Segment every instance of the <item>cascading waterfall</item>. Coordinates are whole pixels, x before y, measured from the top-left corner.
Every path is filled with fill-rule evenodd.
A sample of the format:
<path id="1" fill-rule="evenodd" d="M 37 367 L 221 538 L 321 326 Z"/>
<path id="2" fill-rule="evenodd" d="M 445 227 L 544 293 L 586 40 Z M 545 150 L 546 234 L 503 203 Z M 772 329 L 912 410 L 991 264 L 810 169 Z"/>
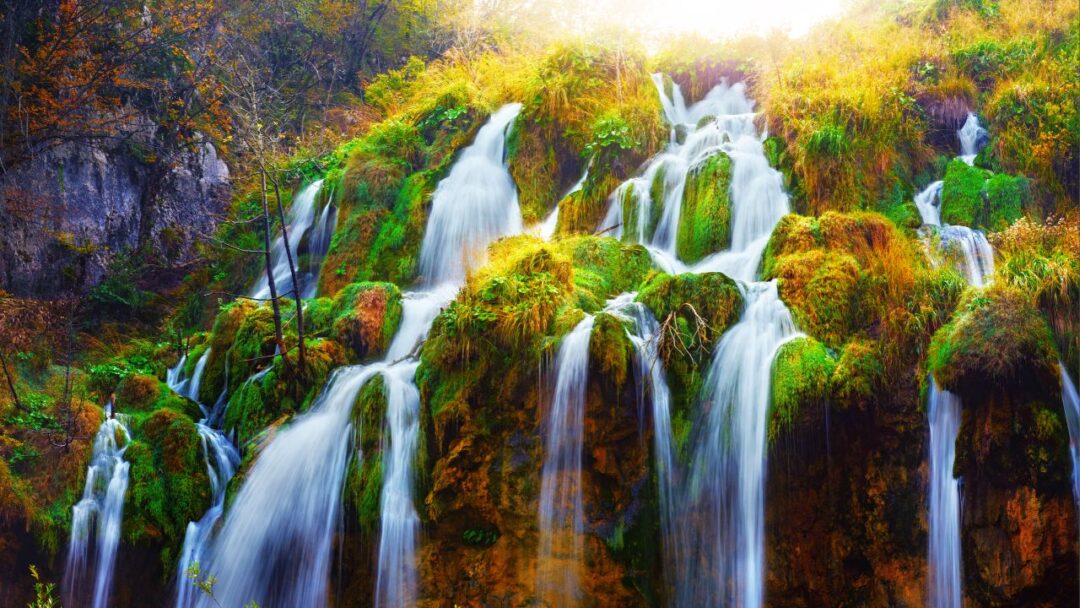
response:
<path id="1" fill-rule="evenodd" d="M 310 410 L 283 429 L 262 450 L 235 499 L 218 536 L 207 553 L 205 572 L 218 580 L 214 595 L 221 605 L 244 605 L 252 600 L 264 607 L 325 607 L 333 540 L 340 507 L 340 497 L 354 431 L 349 419 L 356 396 L 367 381 L 381 373 L 387 390 L 386 434 L 383 439 L 384 466 L 378 569 L 374 602 L 379 606 L 410 605 L 417 596 L 416 553 L 419 525 L 412 494 L 412 470 L 419 434 L 419 398 L 414 379 L 418 350 L 439 311 L 453 298 L 467 268 L 495 238 L 522 231 L 516 189 L 503 162 L 505 133 L 521 106 L 513 103 L 495 113 L 437 189 L 421 252 L 424 290 L 404 293 L 401 325 L 382 361 L 336 369 Z M 210 602 L 203 597 L 197 605 L 209 608 Z M 492 196 L 491 187 L 497 188 L 502 197 Z"/>
<path id="2" fill-rule="evenodd" d="M 513 103 L 501 107 L 478 132 L 473 143 L 463 151 L 446 178 L 439 183 L 433 195 L 431 210 L 421 249 L 420 274 L 429 286 L 448 281 L 462 282 L 467 268 L 480 266 L 484 262 L 487 244 L 497 239 L 522 232 L 522 221 L 516 187 L 505 165 L 505 136 L 521 110 L 521 104 Z"/>
<path id="3" fill-rule="evenodd" d="M 596 317 L 587 314 L 561 341 L 556 357 L 554 390 L 544 422 L 545 449 L 539 510 L 539 558 L 537 596 L 551 605 L 565 606 L 577 604 L 581 598 L 579 570 L 584 561 L 584 515 L 581 470 L 585 401 L 588 375 L 590 337 Z"/>
<path id="4" fill-rule="evenodd" d="M 980 287 L 985 285 L 987 279 L 994 271 L 992 249 L 984 234 L 980 231 L 963 226 L 941 224 L 941 194 L 943 187 L 943 182 L 939 180 L 932 183 L 915 197 L 914 201 L 922 219 L 924 226 L 934 228 L 926 231 L 939 235 L 940 247 L 947 257 L 959 258 L 955 264 L 962 271 L 969 284 Z M 967 120 L 957 134 L 961 149 L 960 158 L 970 165 L 986 142 L 987 131 L 980 126 L 977 118 L 973 113 L 969 113 Z"/>
<path id="5" fill-rule="evenodd" d="M 773 356 L 783 343 L 799 335 L 789 312 L 779 298 L 775 282 L 754 282 L 760 262 L 773 228 L 790 209 L 781 174 L 769 165 L 754 120 L 753 106 L 742 84 L 716 86 L 703 100 L 687 108 L 678 85 L 672 84 L 670 97 L 660 76 L 654 77 L 666 118 L 672 126 L 672 143 L 648 165 L 643 175 L 626 182 L 616 192 L 599 231 L 621 236 L 622 202 L 626 188 L 633 188 L 638 215 L 636 240 L 645 243 L 657 265 L 668 272 L 722 272 L 740 282 L 746 304 L 741 320 L 719 340 L 700 401 L 710 406 L 696 432 L 688 488 L 676 487 L 672 436 L 666 393 L 654 379 L 654 415 L 661 502 L 665 568 L 673 606 L 730 605 L 757 608 L 763 601 L 764 567 L 764 525 L 765 433 Z M 730 191 L 732 244 L 729 250 L 712 254 L 690 267 L 677 258 L 675 243 L 686 177 L 695 166 L 720 150 L 733 159 Z M 642 231 L 651 212 L 649 189 L 659 170 L 658 165 L 664 166 L 663 211 L 652 237 Z M 680 145 L 680 132 L 688 133 Z"/>
<path id="6" fill-rule="evenodd" d="M 499 238 L 523 232 L 523 227 L 516 186 L 505 163 L 505 137 L 522 106 L 513 102 L 498 109 L 478 132 L 473 143 L 463 151 L 447 175 L 436 188 L 421 250 L 421 277 L 434 295 L 424 299 L 430 303 L 423 321 L 423 330 L 409 343 L 390 348 L 386 360 L 396 362 L 384 375 L 387 393 L 386 430 L 389 434 L 383 438 L 384 469 L 382 494 L 378 569 L 375 605 L 393 607 L 410 605 L 417 594 L 416 556 L 419 522 L 413 498 L 412 467 L 415 459 L 419 430 L 419 395 L 415 385 L 416 353 L 438 311 L 450 301 L 468 270 L 484 262 L 488 245 Z M 405 331 L 405 320 L 399 334 Z"/>
<path id="7" fill-rule="evenodd" d="M 981 126 L 977 117 L 974 113 L 969 113 L 962 128 L 956 132 L 960 145 L 960 153 L 959 158 L 969 165 L 973 165 L 974 161 L 978 154 L 987 142 L 987 131 Z"/>
<path id="8" fill-rule="evenodd" d="M 278 296 L 290 296 L 294 288 L 289 266 L 289 253 L 295 263 L 297 261 L 300 244 L 304 236 L 311 228 L 315 219 L 315 203 L 324 180 L 318 180 L 308 185 L 296 196 L 288 215 L 288 252 L 284 237 L 278 236 L 271 249 L 271 260 L 272 272 Z M 257 278 L 249 296 L 258 299 L 266 299 L 270 297 L 269 282 L 263 271 Z M 301 284 L 297 286 L 303 298 L 309 292 L 314 295 L 313 279 L 318 278 L 296 267 L 297 277 Z"/>
<path id="9" fill-rule="evenodd" d="M 799 336 L 789 311 L 780 299 L 775 282 L 758 282 L 744 286 L 745 310 L 739 322 L 725 333 L 717 345 L 700 400 L 709 406 L 696 440 L 687 497 L 684 506 L 690 512 L 682 515 L 700 526 L 690 540 L 689 563 L 677 565 L 686 578 L 678 583 L 677 604 L 681 606 L 712 605 L 761 607 L 764 594 L 764 486 L 766 467 L 766 425 L 769 406 L 772 363 L 778 349 L 787 341 Z"/>
<path id="10" fill-rule="evenodd" d="M 308 256 L 308 263 L 303 282 L 304 286 L 301 295 L 305 300 L 317 296 L 318 278 L 322 260 L 328 253 L 332 237 L 336 228 L 337 210 L 331 197 L 324 206 L 318 221 L 315 225 L 309 238 L 307 250 Z"/>
<path id="11" fill-rule="evenodd" d="M 685 564 L 685 556 L 682 552 L 686 545 L 686 535 L 677 526 L 673 518 L 678 498 L 676 491 L 677 476 L 674 441 L 670 413 L 671 395 L 662 361 L 659 356 L 660 325 L 650 310 L 640 302 L 634 302 L 635 292 L 617 297 L 608 307 L 609 312 L 631 323 L 633 328 L 628 333 L 637 355 L 637 376 L 639 391 L 639 419 L 644 419 L 646 385 L 649 390 L 650 412 L 654 427 L 654 459 L 661 519 L 661 538 L 666 563 L 674 566 L 668 572 L 678 572 Z M 677 591 L 674 580 L 668 579 L 668 597 L 676 597 Z"/>
<path id="12" fill-rule="evenodd" d="M 703 99 L 687 108 L 678 85 L 671 83 L 672 97 L 665 92 L 665 79 L 656 73 L 653 77 L 667 120 L 671 127 L 671 140 L 665 150 L 650 160 L 643 174 L 626 181 L 610 196 L 608 212 L 597 231 L 619 238 L 623 236 L 623 200 L 627 195 L 632 196 L 636 211 L 636 229 L 635 240 L 647 246 L 658 266 L 669 272 L 683 272 L 686 268 L 677 258 L 675 250 L 685 184 L 690 173 L 716 153 L 722 151 L 733 154 L 746 147 L 753 148 L 753 141 L 760 147 L 754 124 L 753 104 L 746 98 L 744 84 L 718 85 Z M 652 201 L 653 183 L 662 178 L 661 200 Z M 661 205 L 660 217 L 655 227 L 650 230 L 653 205 Z"/>
<path id="13" fill-rule="evenodd" d="M 962 589 L 960 539 L 960 480 L 953 478 L 953 466 L 962 405 L 960 398 L 938 387 L 935 379 L 931 377 L 928 410 L 930 434 L 929 463 L 929 547 L 928 604 L 936 608 L 959 608 L 962 604 Z M 927 233 L 939 235 L 941 254 L 963 273 L 968 284 L 977 287 L 985 287 L 994 271 L 993 250 L 982 232 L 964 226 L 942 225 L 940 221 L 941 192 L 944 184 L 937 180 L 916 196 L 915 201 Z M 979 150 L 986 144 L 986 131 L 979 126 L 977 117 L 971 113 L 957 134 L 961 149 L 960 159 L 971 165 Z"/>
<path id="14" fill-rule="evenodd" d="M 109 599 L 117 551 L 120 539 L 124 497 L 128 484 L 129 464 L 122 459 L 130 438 L 129 432 L 121 419 L 113 415 L 111 400 L 105 407 L 105 419 L 96 434 L 82 499 L 73 507 L 71 534 L 63 584 L 65 600 L 68 605 L 87 605 L 93 608 L 106 608 Z M 92 582 L 85 579 L 92 562 L 93 568 Z"/>
<path id="15" fill-rule="evenodd" d="M 352 435 L 349 412 L 362 385 L 382 368 L 373 365 L 347 367 L 336 370 L 309 412 L 278 432 L 275 438 L 262 450 L 235 499 L 219 533 L 206 557 L 202 571 L 217 578 L 214 594 L 221 606 L 242 606 L 253 600 L 263 607 L 326 607 L 333 532 L 338 520 L 342 482 L 349 458 L 349 440 Z M 195 605 L 209 608 L 215 604 L 201 596 Z"/>
<path id="16" fill-rule="evenodd" d="M 176 583 L 176 608 L 186 608 L 196 605 L 199 591 L 187 578 L 187 571 L 192 565 L 201 561 L 224 510 L 225 494 L 229 482 L 235 474 L 241 459 L 236 448 L 221 430 L 212 427 L 209 418 L 216 411 L 208 411 L 200 402 L 200 406 L 206 417 L 196 424 L 211 486 L 211 506 L 198 521 L 189 522 L 177 566 Z M 168 370 L 166 383 L 176 392 L 198 402 L 199 387 L 211 351 L 208 347 L 197 362 L 190 379 L 183 379 L 183 370 L 187 358 L 184 354 L 175 367 Z"/>
<path id="17" fill-rule="evenodd" d="M 929 555 L 929 606 L 933 608 L 961 608 L 962 602 L 960 528 L 960 481 L 952 476 L 955 459 L 955 446 L 960 424 L 961 402 L 957 396 L 939 388 L 936 381 L 931 380 L 928 408 L 930 423 Z"/>
<path id="18" fill-rule="evenodd" d="M 189 522 L 177 567 L 177 591 L 176 604 L 177 608 L 185 608 L 195 605 L 199 591 L 186 579 L 188 568 L 202 560 L 214 531 L 223 514 L 226 490 L 240 463 L 239 452 L 223 433 L 200 422 L 197 426 L 211 487 L 212 505 L 198 521 Z"/>

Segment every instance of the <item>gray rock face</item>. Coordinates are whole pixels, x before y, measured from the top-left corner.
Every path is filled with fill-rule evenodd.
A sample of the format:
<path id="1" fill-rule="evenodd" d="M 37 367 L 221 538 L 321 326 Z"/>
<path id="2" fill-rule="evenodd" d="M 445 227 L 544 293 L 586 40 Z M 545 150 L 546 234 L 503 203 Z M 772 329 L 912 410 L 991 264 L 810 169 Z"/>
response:
<path id="1" fill-rule="evenodd" d="M 128 255 L 138 249 L 149 253 L 164 269 L 180 267 L 192 261 L 197 237 L 213 233 L 231 194 L 228 169 L 209 142 L 177 155 L 171 163 L 149 164 L 142 159 L 140 144 L 127 142 L 111 147 L 94 144 L 64 144 L 9 172 L 0 197 L 0 288 L 20 296 L 47 297 L 69 292 L 83 292 L 99 283 L 117 256 Z"/>

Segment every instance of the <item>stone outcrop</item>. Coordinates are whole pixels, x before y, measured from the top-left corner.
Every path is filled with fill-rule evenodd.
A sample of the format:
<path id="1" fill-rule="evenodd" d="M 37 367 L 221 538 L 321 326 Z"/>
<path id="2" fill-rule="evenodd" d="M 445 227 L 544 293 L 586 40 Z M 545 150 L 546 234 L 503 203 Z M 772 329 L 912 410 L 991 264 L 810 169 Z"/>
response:
<path id="1" fill-rule="evenodd" d="M 0 288 L 21 296 L 47 297 L 72 292 L 83 292 L 100 282 L 118 256 L 141 248 L 165 269 L 180 267 L 193 260 L 197 236 L 212 233 L 230 198 L 229 169 L 208 141 L 165 158 L 149 159 L 149 137 L 134 136 L 119 143 L 65 143 L 9 171 L 0 192 L 0 229 L 6 237 L 0 241 Z"/>

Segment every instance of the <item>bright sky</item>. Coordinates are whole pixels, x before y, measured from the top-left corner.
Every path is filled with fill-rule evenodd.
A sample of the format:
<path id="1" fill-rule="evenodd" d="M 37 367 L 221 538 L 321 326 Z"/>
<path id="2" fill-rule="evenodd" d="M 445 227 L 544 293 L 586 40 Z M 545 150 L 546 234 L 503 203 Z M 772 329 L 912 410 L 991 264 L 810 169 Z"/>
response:
<path id="1" fill-rule="evenodd" d="M 696 33 L 714 39 L 744 34 L 765 34 L 775 29 L 785 31 L 794 37 L 801 36 L 818 23 L 840 14 L 848 4 L 847 0 L 609 0 L 593 0 L 592 7 L 593 16 L 602 20 L 629 21 L 647 31 L 659 33 Z"/>

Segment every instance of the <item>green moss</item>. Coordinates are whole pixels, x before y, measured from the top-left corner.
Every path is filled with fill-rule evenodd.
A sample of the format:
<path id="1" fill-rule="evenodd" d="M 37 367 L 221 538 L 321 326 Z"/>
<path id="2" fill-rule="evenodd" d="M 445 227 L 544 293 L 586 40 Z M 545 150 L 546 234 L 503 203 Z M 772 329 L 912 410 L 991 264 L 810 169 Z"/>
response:
<path id="1" fill-rule="evenodd" d="M 771 378 L 771 403 L 768 432 L 769 441 L 774 441 L 786 430 L 794 425 L 803 406 L 824 404 L 829 396 L 830 380 L 837 365 L 836 361 L 824 346 L 815 339 L 807 337 L 791 340 L 780 348 L 774 360 Z"/>
<path id="2" fill-rule="evenodd" d="M 378 283 L 363 282 L 349 284 L 334 297 L 330 312 L 332 332 L 337 339 L 350 347 L 357 358 L 361 360 L 377 355 L 385 351 L 397 330 L 402 314 L 401 293 L 397 286 L 391 283 Z"/>
<path id="3" fill-rule="evenodd" d="M 612 381 L 616 387 L 621 387 L 626 382 L 630 363 L 634 352 L 634 348 L 629 339 L 623 321 L 609 314 L 601 313 L 596 315 L 589 344 L 590 363 L 598 368 L 601 374 Z"/>
<path id="4" fill-rule="evenodd" d="M 162 557 L 166 571 L 172 571 L 174 556 L 170 548 L 179 546 L 184 536 L 188 522 L 197 520 L 210 505 L 210 486 L 202 451 L 202 443 L 196 426 L 189 418 L 170 410 L 158 410 L 134 429 L 135 440 L 127 447 L 124 458 L 130 463 L 129 484 L 126 496 L 123 534 L 127 542 L 159 544 L 164 545 Z"/>
<path id="5" fill-rule="evenodd" d="M 369 533 L 377 531 L 380 519 L 380 503 L 382 483 L 382 432 L 384 424 L 386 406 L 385 385 L 382 376 L 375 376 L 358 393 L 352 412 L 352 421 L 360 456 L 351 463 L 346 481 L 345 494 L 349 502 L 350 512 L 355 513 L 362 531 Z"/>
<path id="6" fill-rule="evenodd" d="M 688 176 L 683 195 L 682 207 L 677 236 L 677 253 L 682 260 L 693 263 L 710 254 L 730 247 L 731 202 L 729 196 L 731 173 L 731 158 L 723 152 L 718 152 L 699 166 L 692 168 Z"/>
<path id="7" fill-rule="evenodd" d="M 987 171 L 967 165 L 963 160 L 955 159 L 949 163 L 945 175 L 941 195 L 941 221 L 946 224 L 976 227 L 984 225 L 987 218 L 985 191 L 986 180 L 989 175 Z"/>
<path id="8" fill-rule="evenodd" d="M 866 340 L 855 340 L 845 344 L 830 380 L 830 391 L 838 405 L 842 407 L 863 407 L 873 402 L 877 397 L 882 387 L 885 371 L 883 361 L 879 351 L 880 346 L 874 342 Z"/>
<path id="9" fill-rule="evenodd" d="M 983 290 L 970 290 L 966 293 L 952 319 L 935 333 L 930 345 L 928 365 L 932 374 L 942 387 L 962 395 L 981 395 L 991 390 L 1026 388 L 1035 390 L 1047 386 L 1055 386 L 1057 353 L 1051 332 L 1035 305 L 1021 292 L 1011 287 L 995 285 Z"/>
<path id="10" fill-rule="evenodd" d="M 573 268 L 573 282 L 579 305 L 589 311 L 598 310 L 611 297 L 635 289 L 641 282 L 652 267 L 652 262 L 646 250 L 638 245 L 626 245 L 610 237 L 581 236 L 564 239 L 558 242 L 557 249 L 570 257 Z"/>
<path id="11" fill-rule="evenodd" d="M 246 315 L 258 306 L 248 300 L 238 300 L 222 306 L 214 321 L 209 340 L 210 355 L 204 370 L 199 392 L 199 401 L 203 403 L 214 403 L 226 385 L 226 368 L 239 327 Z M 243 376 L 238 376 L 235 370 L 231 370 L 229 377 L 233 383 L 242 381 Z"/>
<path id="12" fill-rule="evenodd" d="M 993 231 L 1003 230 L 1023 216 L 1025 204 L 1030 197 L 1030 191 L 1028 180 L 1022 177 L 1014 177 L 1003 174 L 996 174 L 988 179 L 985 187 L 989 211 L 989 215 L 986 228 Z"/>
<path id="13" fill-rule="evenodd" d="M 304 318 L 306 335 L 310 337 L 330 337 L 334 320 L 334 300 L 329 297 L 320 297 L 305 301 Z"/>
<path id="14" fill-rule="evenodd" d="M 833 348 L 839 347 L 854 331 L 855 324 L 866 321 L 858 316 L 858 301 L 860 277 L 860 267 L 852 256 L 835 253 L 827 253 L 821 249 L 813 249 L 806 252 L 787 255 L 780 259 L 772 268 L 773 276 L 779 279 L 779 291 L 781 297 L 791 310 L 798 326 Z"/>
<path id="15" fill-rule="evenodd" d="M 742 310 L 742 296 L 736 283 L 721 273 L 686 274 L 672 275 L 657 273 L 642 286 L 637 299 L 648 307 L 662 324 L 671 325 L 678 322 L 677 330 L 683 348 L 709 350 L 724 331 L 738 320 Z"/>
<path id="16" fill-rule="evenodd" d="M 333 370 L 346 363 L 345 353 L 337 343 L 326 339 L 314 339 L 306 342 L 307 348 L 306 366 L 304 370 L 286 369 L 279 356 L 274 357 L 271 367 L 262 377 L 249 376 L 231 391 L 224 417 L 223 427 L 237 431 L 237 445 L 242 446 L 257 437 L 262 430 L 282 418 L 305 410 L 313 401 Z"/>

